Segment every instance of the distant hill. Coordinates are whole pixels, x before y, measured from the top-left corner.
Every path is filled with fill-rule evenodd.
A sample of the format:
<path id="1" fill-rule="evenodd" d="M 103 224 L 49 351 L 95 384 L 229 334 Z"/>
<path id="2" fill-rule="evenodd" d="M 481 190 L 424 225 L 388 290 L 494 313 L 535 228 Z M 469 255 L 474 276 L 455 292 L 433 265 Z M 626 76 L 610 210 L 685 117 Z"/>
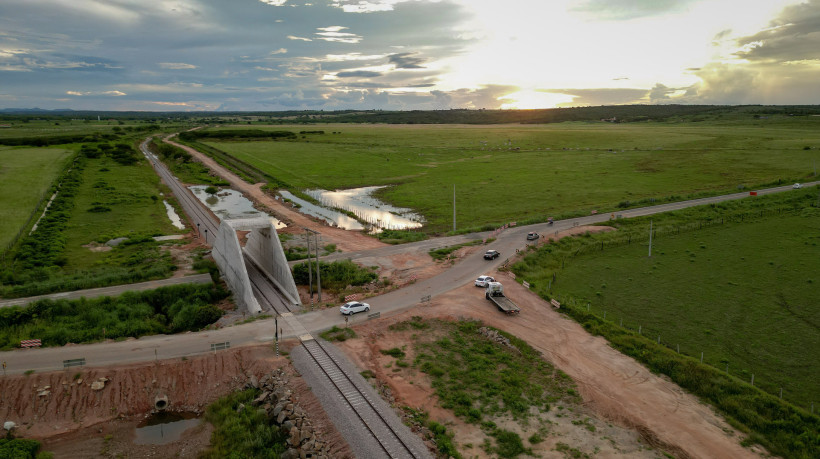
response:
<path id="1" fill-rule="evenodd" d="M 810 115 L 820 115 L 820 105 L 765 106 L 760 105 L 727 106 L 715 105 L 617 105 L 528 110 L 470 110 L 465 109 L 394 111 L 372 110 L 351 110 L 329 111 L 314 110 L 265 112 L 147 112 L 79 111 L 67 109 L 53 110 L 13 108 L 0 109 L 0 118 L 20 117 L 29 118 L 56 118 L 63 117 L 95 119 L 104 118 L 145 120 L 156 119 L 194 120 L 198 122 L 232 122 L 278 124 L 365 123 L 406 124 L 504 124 L 513 123 L 538 124 L 573 121 L 643 122 L 679 119 L 693 121 L 700 121 L 708 119 L 765 117 L 771 115 L 805 116 Z"/>

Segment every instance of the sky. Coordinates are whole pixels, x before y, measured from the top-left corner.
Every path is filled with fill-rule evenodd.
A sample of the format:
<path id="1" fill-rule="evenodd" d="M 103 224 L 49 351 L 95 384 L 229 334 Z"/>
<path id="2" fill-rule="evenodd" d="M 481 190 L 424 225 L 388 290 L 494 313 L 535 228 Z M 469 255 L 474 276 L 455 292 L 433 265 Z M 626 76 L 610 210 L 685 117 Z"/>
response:
<path id="1" fill-rule="evenodd" d="M 0 108 L 155 111 L 408 110 L 543 108 L 627 104 L 820 104 L 820 0 L 97 0 L 1 0 L 0 5 Z"/>

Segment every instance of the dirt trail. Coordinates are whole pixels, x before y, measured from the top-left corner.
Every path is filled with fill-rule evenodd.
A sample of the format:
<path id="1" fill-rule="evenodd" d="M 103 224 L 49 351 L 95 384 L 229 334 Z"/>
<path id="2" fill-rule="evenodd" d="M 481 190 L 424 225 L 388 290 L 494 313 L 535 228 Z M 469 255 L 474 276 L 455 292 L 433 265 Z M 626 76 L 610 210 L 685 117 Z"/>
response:
<path id="1" fill-rule="evenodd" d="M 387 245 L 375 239 L 356 231 L 349 231 L 327 225 L 311 218 L 286 205 L 281 201 L 275 199 L 262 190 L 263 183 L 249 184 L 233 173 L 220 165 L 210 157 L 190 147 L 165 139 L 164 142 L 183 149 L 224 179 L 229 182 L 232 188 L 243 193 L 246 197 L 257 204 L 265 207 L 279 219 L 288 223 L 288 228 L 279 231 L 285 233 L 299 233 L 303 232 L 302 228 L 309 228 L 321 233 L 322 242 L 326 244 L 333 243 L 343 252 L 350 252 L 377 248 Z"/>

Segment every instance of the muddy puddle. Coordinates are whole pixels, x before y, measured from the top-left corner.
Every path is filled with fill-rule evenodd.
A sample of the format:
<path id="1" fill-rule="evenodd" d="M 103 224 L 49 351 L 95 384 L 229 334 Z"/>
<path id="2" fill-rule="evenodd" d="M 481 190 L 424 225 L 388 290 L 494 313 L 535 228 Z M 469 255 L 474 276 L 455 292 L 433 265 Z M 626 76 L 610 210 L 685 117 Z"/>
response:
<path id="1" fill-rule="evenodd" d="M 179 440 L 185 431 L 196 426 L 202 421 L 192 413 L 161 412 L 152 415 L 137 426 L 135 430 L 134 444 L 143 445 L 161 445 L 170 443 Z"/>
<path id="2" fill-rule="evenodd" d="M 168 200 L 163 200 L 163 204 L 165 205 L 167 215 L 171 222 L 173 226 L 179 229 L 186 229 L 181 219 L 173 207 L 166 201 Z"/>
<path id="3" fill-rule="evenodd" d="M 196 185 L 188 187 L 199 200 L 203 203 L 221 219 L 235 219 L 268 217 L 277 229 L 286 227 L 286 225 L 277 219 L 265 213 L 254 208 L 253 203 L 244 196 L 241 192 L 231 189 L 222 189 L 217 193 L 212 195 L 205 192 L 207 186 L 203 185 Z"/>

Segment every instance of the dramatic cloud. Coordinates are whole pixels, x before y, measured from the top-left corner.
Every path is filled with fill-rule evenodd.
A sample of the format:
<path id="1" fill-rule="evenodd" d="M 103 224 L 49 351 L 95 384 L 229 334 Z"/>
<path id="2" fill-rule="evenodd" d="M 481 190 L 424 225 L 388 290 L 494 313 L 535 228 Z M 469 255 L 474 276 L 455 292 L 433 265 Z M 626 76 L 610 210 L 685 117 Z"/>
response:
<path id="1" fill-rule="evenodd" d="M 769 28 L 751 36 L 741 38 L 737 40 L 739 50 L 736 55 L 753 62 L 783 62 L 812 60 L 820 58 L 820 0 L 810 0 L 809 2 L 785 8 L 779 17 L 774 20 Z"/>
<path id="2" fill-rule="evenodd" d="M 141 0 L 2 0 L 0 10 L 0 107 L 149 110 L 388 109 L 509 108 L 632 103 L 820 103 L 820 54 L 820 0 L 518 0 L 506 3 L 493 0 L 244 0 L 217 2 L 210 0 L 180 0 L 152 2 Z"/>

